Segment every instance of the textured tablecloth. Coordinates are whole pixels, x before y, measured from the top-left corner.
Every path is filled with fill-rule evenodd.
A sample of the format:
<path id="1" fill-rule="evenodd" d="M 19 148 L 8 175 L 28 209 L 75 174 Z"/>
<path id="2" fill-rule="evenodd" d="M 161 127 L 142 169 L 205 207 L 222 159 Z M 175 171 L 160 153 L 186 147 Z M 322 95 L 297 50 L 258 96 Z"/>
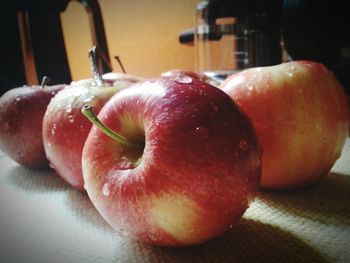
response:
<path id="1" fill-rule="evenodd" d="M 350 262 L 350 139 L 348 139 L 341 158 L 337 162 L 330 175 L 316 185 L 298 191 L 282 192 L 261 191 L 254 202 L 237 225 L 221 236 L 204 244 L 185 248 L 164 248 L 147 245 L 131 240 L 126 234 L 116 232 L 102 219 L 89 200 L 87 195 L 71 188 L 51 170 L 32 170 L 21 167 L 0 153 L 0 262 L 51 262 L 221 262 Z"/>

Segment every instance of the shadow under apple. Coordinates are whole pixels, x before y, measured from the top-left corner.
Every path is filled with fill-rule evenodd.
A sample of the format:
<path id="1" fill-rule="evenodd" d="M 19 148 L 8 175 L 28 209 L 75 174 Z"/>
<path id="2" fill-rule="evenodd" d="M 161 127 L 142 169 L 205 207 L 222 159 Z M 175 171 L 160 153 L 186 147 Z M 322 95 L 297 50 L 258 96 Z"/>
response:
<path id="1" fill-rule="evenodd" d="M 237 225 L 218 238 L 199 245 L 182 248 L 172 248 L 151 246 L 140 243 L 130 243 L 131 248 L 123 256 L 123 261 L 132 263 L 136 253 L 140 259 L 142 257 L 144 262 L 177 262 L 181 263 L 192 262 L 210 263 L 217 262 L 223 263 L 228 262 L 322 262 L 330 262 L 330 259 L 325 258 L 299 238 L 288 232 L 264 223 L 248 219 L 242 218 Z"/>
<path id="2" fill-rule="evenodd" d="M 6 176 L 7 176 L 6 181 L 10 184 L 20 189 L 21 190 L 33 192 L 58 191 L 63 191 L 68 189 L 69 187 L 55 172 L 55 171 L 49 168 L 37 169 L 32 169 L 17 165 L 18 166 L 11 167 L 8 172 Z"/>
<path id="3" fill-rule="evenodd" d="M 83 192 L 72 188 L 72 191 L 67 191 L 65 200 L 65 204 L 68 210 L 79 220 L 85 224 L 86 222 L 90 226 L 96 227 L 101 230 L 111 232 L 116 232 L 112 228 L 102 217 L 92 203 L 88 196 L 86 192 Z"/>
<path id="4" fill-rule="evenodd" d="M 286 211 L 304 218 L 308 218 L 321 223 L 343 223 L 350 225 L 350 176 L 345 175 L 338 173 L 331 173 L 319 182 L 313 185 L 300 189 L 285 191 L 273 191 L 261 190 L 258 197 L 263 201 L 268 203 L 273 206 L 282 208 Z"/>

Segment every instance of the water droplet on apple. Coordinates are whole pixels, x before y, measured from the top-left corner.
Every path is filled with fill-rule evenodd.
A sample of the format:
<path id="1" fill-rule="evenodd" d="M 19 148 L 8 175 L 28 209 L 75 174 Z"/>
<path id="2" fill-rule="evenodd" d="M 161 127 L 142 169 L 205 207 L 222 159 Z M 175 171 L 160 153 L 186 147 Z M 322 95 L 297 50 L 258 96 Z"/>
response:
<path id="1" fill-rule="evenodd" d="M 241 139 L 239 143 L 239 147 L 240 149 L 245 151 L 250 149 L 250 145 L 248 141 L 244 139 Z"/>
<path id="2" fill-rule="evenodd" d="M 55 169 L 55 167 L 50 161 L 49 166 L 50 168 Z"/>
<path id="3" fill-rule="evenodd" d="M 21 97 L 16 97 L 15 99 L 18 103 L 21 99 Z"/>
<path id="4" fill-rule="evenodd" d="M 192 78 L 186 75 L 178 75 L 175 79 L 176 82 L 182 84 L 188 84 L 192 83 Z"/>
<path id="5" fill-rule="evenodd" d="M 207 128 L 206 127 L 198 126 L 200 127 L 196 127 L 195 132 L 197 136 L 201 139 L 208 139 L 209 137 L 209 132 Z"/>
<path id="6" fill-rule="evenodd" d="M 82 102 L 87 103 L 88 103 L 94 100 L 95 98 L 94 94 L 93 96 L 87 98 Z"/>
<path id="7" fill-rule="evenodd" d="M 73 115 L 69 115 L 68 117 L 68 121 L 71 123 L 75 122 L 74 121 L 74 116 Z"/>
<path id="8" fill-rule="evenodd" d="M 154 233 L 149 233 L 148 235 L 151 240 L 153 241 L 157 241 L 158 239 L 157 235 Z"/>
<path id="9" fill-rule="evenodd" d="M 102 188 L 102 194 L 105 196 L 109 196 L 109 194 L 110 192 L 108 183 L 105 183 Z"/>
<path id="10" fill-rule="evenodd" d="M 53 124 L 51 131 L 51 134 L 54 135 L 55 135 L 56 128 L 56 124 Z"/>
<path id="11" fill-rule="evenodd" d="M 247 84 L 247 88 L 250 92 L 251 91 L 254 89 L 254 86 L 250 84 L 248 86 Z"/>

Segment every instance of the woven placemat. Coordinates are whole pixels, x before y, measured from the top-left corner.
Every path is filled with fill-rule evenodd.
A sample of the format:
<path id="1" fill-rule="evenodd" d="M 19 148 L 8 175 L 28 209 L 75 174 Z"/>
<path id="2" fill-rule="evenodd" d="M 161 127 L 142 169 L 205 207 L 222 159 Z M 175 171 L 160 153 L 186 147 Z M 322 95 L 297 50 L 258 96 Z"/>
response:
<path id="1" fill-rule="evenodd" d="M 341 158 L 333 168 L 331 174 L 315 185 L 296 191 L 283 192 L 261 191 L 256 199 L 238 224 L 221 236 L 204 244 L 183 248 L 165 248 L 152 246 L 131 240 L 125 233 L 119 233 L 114 230 L 102 219 L 89 200 L 87 195 L 71 188 L 51 170 L 32 170 L 21 167 L 0 153 L 0 262 L 112 262 L 317 262 L 350 262 L 350 140 L 348 139 Z"/>

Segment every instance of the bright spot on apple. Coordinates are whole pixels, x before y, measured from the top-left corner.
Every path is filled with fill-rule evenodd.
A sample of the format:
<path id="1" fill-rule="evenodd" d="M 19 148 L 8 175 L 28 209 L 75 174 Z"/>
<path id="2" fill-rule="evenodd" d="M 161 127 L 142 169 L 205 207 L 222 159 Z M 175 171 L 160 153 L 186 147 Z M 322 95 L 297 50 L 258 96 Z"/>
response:
<path id="1" fill-rule="evenodd" d="M 150 210 L 150 214 L 156 225 L 164 231 L 169 234 L 174 238 L 179 241 L 187 241 L 197 235 L 192 234 L 194 230 L 193 227 L 199 219 L 198 216 L 199 209 L 196 203 L 185 196 L 177 193 L 165 193 L 160 196 L 153 196 L 151 202 L 152 206 Z"/>

